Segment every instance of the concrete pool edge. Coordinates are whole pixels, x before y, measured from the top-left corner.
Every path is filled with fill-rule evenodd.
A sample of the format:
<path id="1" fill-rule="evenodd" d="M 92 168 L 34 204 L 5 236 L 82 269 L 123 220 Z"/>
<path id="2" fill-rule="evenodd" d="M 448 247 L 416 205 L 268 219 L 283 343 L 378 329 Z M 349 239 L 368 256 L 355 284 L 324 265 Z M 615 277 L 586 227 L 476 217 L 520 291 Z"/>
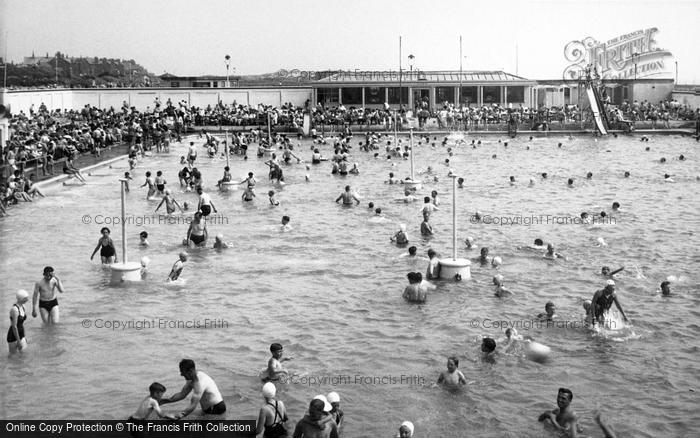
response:
<path id="1" fill-rule="evenodd" d="M 45 188 L 49 186 L 64 182 L 73 178 L 71 175 L 63 174 L 38 182 L 34 185 L 40 188 Z M 94 169 L 109 165 L 120 160 L 128 158 L 128 155 L 125 154 L 120 156 L 116 157 L 79 169 L 81 173 L 84 173 Z"/>

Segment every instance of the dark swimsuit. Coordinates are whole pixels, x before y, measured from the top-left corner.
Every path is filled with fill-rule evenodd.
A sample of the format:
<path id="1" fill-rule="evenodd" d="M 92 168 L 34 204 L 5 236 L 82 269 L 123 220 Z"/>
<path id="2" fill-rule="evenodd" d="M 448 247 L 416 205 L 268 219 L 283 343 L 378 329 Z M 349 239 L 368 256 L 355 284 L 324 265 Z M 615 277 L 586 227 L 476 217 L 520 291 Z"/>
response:
<path id="1" fill-rule="evenodd" d="M 274 405 L 268 402 L 267 404 L 271 406 L 275 409 L 275 416 L 273 420 L 273 424 L 266 426 L 264 431 L 263 438 L 270 438 L 287 437 L 287 432 L 283 424 L 286 420 L 286 417 L 282 417 L 279 413 L 277 406 L 277 400 Z M 280 421 L 276 421 L 279 416 Z"/>
<path id="2" fill-rule="evenodd" d="M 26 314 L 26 309 L 23 316 L 21 312 L 23 309 L 16 304 L 13 306 L 17 307 L 19 314 L 17 320 L 17 325 L 16 323 L 18 333 L 20 338 L 19 341 L 25 337 L 23 324 L 27 317 Z M 13 331 L 11 326 L 8 331 L 7 338 L 7 342 L 10 343 L 18 341 L 15 337 L 14 331 Z"/>
<path id="3" fill-rule="evenodd" d="M 203 205 L 200 207 L 201 213 L 202 211 L 202 216 L 206 217 L 207 216 L 211 213 L 211 206 L 209 205 Z"/>
<path id="4" fill-rule="evenodd" d="M 195 235 L 191 234 L 190 236 L 190 240 L 197 245 L 205 241 L 205 236 L 203 235 Z"/>
<path id="5" fill-rule="evenodd" d="M 203 411 L 206 414 L 220 415 L 226 412 L 226 406 L 223 400 L 218 403 L 214 405 Z"/>
<path id="6" fill-rule="evenodd" d="M 57 298 L 55 298 L 51 300 L 39 300 L 39 308 L 41 308 L 45 309 L 49 312 L 51 312 L 52 308 L 59 305 L 58 304 Z"/>
<path id="7" fill-rule="evenodd" d="M 116 255 L 116 252 L 112 241 L 110 240 L 108 245 L 106 245 L 102 244 L 102 240 L 100 240 L 101 245 L 102 245 L 100 253 L 101 257 L 103 257 L 107 258 L 112 257 Z"/>
<path id="8" fill-rule="evenodd" d="M 158 191 L 162 192 L 163 190 L 164 192 L 165 185 L 163 184 L 157 184 L 156 186 Z"/>

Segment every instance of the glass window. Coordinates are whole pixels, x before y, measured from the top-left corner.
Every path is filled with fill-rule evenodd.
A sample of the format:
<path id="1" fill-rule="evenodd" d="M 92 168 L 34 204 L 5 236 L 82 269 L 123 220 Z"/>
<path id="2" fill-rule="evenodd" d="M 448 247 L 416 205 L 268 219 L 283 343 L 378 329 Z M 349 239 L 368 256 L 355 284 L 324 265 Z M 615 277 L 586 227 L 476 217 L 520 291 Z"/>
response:
<path id="1" fill-rule="evenodd" d="M 486 104 L 497 103 L 501 103 L 501 86 L 484 86 L 483 89 L 483 102 Z"/>
<path id="2" fill-rule="evenodd" d="M 362 88 L 356 87 L 358 88 L 352 87 L 354 88 L 342 88 L 342 101 L 343 105 L 362 105 Z"/>
<path id="3" fill-rule="evenodd" d="M 325 105 L 330 104 L 337 104 L 339 101 L 339 88 L 317 88 L 317 102 L 321 103 Z"/>
<path id="4" fill-rule="evenodd" d="M 436 87 L 436 103 L 441 104 L 444 102 L 453 103 L 454 101 L 454 95 L 455 87 Z"/>
<path id="5" fill-rule="evenodd" d="M 385 92 L 386 88 L 384 87 L 365 87 L 365 104 L 383 104 L 386 100 L 385 96 Z"/>
<path id="6" fill-rule="evenodd" d="M 478 101 L 478 87 L 474 86 L 470 86 L 468 87 L 462 87 L 461 99 L 461 103 L 466 104 L 476 104 Z"/>
<path id="7" fill-rule="evenodd" d="M 519 86 L 507 86 L 507 103 L 524 103 L 525 87 Z"/>
<path id="8" fill-rule="evenodd" d="M 180 87 L 180 82 L 178 81 L 172 81 L 171 83 L 171 87 Z"/>
<path id="9" fill-rule="evenodd" d="M 408 87 L 388 87 L 388 104 L 396 104 L 403 103 L 404 105 L 408 104 L 408 99 L 409 91 Z"/>

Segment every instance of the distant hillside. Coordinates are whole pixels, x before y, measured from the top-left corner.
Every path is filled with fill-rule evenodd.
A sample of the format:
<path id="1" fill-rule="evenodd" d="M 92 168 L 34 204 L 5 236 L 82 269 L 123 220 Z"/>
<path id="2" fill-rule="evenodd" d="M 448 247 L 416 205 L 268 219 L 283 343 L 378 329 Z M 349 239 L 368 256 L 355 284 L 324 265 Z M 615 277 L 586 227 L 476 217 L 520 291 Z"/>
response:
<path id="1" fill-rule="evenodd" d="M 56 55 L 39 57 L 33 56 L 24 58 L 23 62 L 18 64 L 13 63 L 7 64 L 7 87 L 50 87 L 54 86 L 83 88 L 98 87 L 127 87 L 160 86 L 160 79 L 133 60 L 91 57 L 70 57 L 57 51 Z"/>

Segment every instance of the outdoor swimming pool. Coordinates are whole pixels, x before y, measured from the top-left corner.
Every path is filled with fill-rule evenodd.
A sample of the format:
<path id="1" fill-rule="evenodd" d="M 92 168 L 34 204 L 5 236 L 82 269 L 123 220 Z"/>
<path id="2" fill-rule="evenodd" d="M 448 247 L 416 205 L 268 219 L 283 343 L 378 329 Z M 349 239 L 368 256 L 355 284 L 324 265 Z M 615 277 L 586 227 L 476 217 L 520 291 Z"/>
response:
<path id="1" fill-rule="evenodd" d="M 225 162 L 200 156 L 197 164 L 215 204 L 225 218 L 209 225 L 210 238 L 221 232 L 233 246 L 232 250 L 194 249 L 184 271 L 185 286 L 168 286 L 163 283 L 181 248 L 187 224 L 128 225 L 130 261 L 146 255 L 151 259 L 148 282 L 127 287 L 109 287 L 109 271 L 89 259 L 106 217 L 119 216 L 119 178 L 127 168 L 126 160 L 95 171 L 87 186 L 56 187 L 48 198 L 11 209 L 8 217 L 0 219 L 3 330 L 17 288 L 32 289 L 45 265 L 52 265 L 67 290 L 60 297 L 61 325 L 47 328 L 30 316 L 25 325 L 29 348 L 23 355 L 3 359 L 3 419 L 122 419 L 131 415 L 153 380 L 166 385 L 168 396 L 182 387 L 178 361 L 189 357 L 216 381 L 228 406 L 227 419 L 254 418 L 261 404 L 259 372 L 267 363 L 270 342 L 280 342 L 293 360 L 284 364 L 300 377 L 277 391 L 294 422 L 300 420 L 314 395 L 337 390 L 345 416 L 345 436 L 392 436 L 403 420 L 412 420 L 420 437 L 477 436 L 548 436 L 536 419 L 543 410 L 554 408 L 559 386 L 574 391 L 573 407 L 588 435 L 597 436 L 592 416 L 597 408 L 622 436 L 683 436 L 698 428 L 698 329 L 699 195 L 697 142 L 678 136 L 652 136 L 648 143 L 635 138 L 558 137 L 509 140 L 507 148 L 494 137 L 483 137 L 480 147 L 457 146 L 450 166 L 467 181 L 458 192 L 458 256 L 475 258 L 483 245 L 504 262 L 499 270 L 514 295 L 506 300 L 494 297 L 491 279 L 497 270 L 472 263 L 472 280 L 440 283 L 425 305 L 409 305 L 400 298 L 410 270 L 425 272 L 426 262 L 398 258 L 405 250 L 388 242 L 399 223 L 407 223 L 410 241 L 422 257 L 431 246 L 443 255 L 451 255 L 451 186 L 444 147 L 416 146 L 416 168 L 433 167 L 440 181 L 424 184 L 421 197 L 437 189 L 443 204 L 431 219 L 436 235 L 429 241 L 420 238 L 420 203 L 408 205 L 394 200 L 402 196 L 401 186 L 383 184 L 391 170 L 401 179 L 409 175 L 409 161 L 378 159 L 358 150 L 356 137 L 351 161 L 359 162 L 361 176 L 331 177 L 329 162 L 305 170 L 303 164 L 284 167 L 287 185 L 277 191 L 281 206 L 274 208 L 267 202 L 267 166 L 251 152 L 251 159 L 231 158 L 234 179 L 254 170 L 259 180 L 256 203 L 241 203 L 241 191 L 219 193 L 215 186 Z M 597 274 L 603 265 L 627 267 L 618 278 L 617 294 L 634 327 L 622 337 L 600 338 L 580 328 L 527 327 L 549 299 L 555 302 L 561 319 L 579 321 L 582 302 L 605 283 Z M 162 170 L 178 201 L 196 205 L 196 194 L 182 192 L 177 181 L 178 159 L 187 149 L 173 144 L 170 154 L 147 158 L 136 168 L 126 206 L 129 217 L 150 217 L 158 202 L 145 200 L 144 172 Z M 480 360 L 481 336 L 503 336 L 495 320 L 520 324 L 519 332 L 553 348 L 552 360 L 542 365 L 516 355 L 499 355 L 493 363 Z M 470 223 L 470 215 L 478 210 L 486 217 L 578 216 L 582 212 L 610 211 L 613 200 L 623 205 L 613 225 L 590 226 L 555 223 L 520 225 Z M 469 385 L 458 393 L 432 386 L 450 355 L 457 355 Z M 539 237 L 554 244 L 569 260 L 547 261 L 539 254 L 515 249 Z M 345 209 L 333 202 L 347 183 L 360 190 L 362 205 Z M 101 328 L 103 321 L 165 324 L 160 328 Z M 672 285 L 674 297 L 662 298 L 655 291 L 669 274 L 681 279 Z M 366 205 L 372 200 L 387 218 L 377 222 Z M 281 215 L 291 215 L 292 232 L 279 232 Z M 149 231 L 150 248 L 138 249 L 138 233 Z M 169 324 L 203 324 L 210 319 L 212 328 L 170 328 Z M 119 226 L 108 224 L 121 258 Z M 310 162 L 309 140 L 294 152 Z M 462 243 L 468 234 L 476 238 L 475 248 L 468 252 Z M 166 411 L 179 411 L 184 402 L 165 406 Z M 597 237 L 603 237 L 609 246 L 595 247 Z M 672 175 L 676 183 L 664 183 L 664 172 Z M 332 154 L 331 145 L 321 147 L 325 156 Z M 338 384 L 312 384 L 323 378 Z M 509 186 L 508 176 L 514 175 L 518 184 Z M 567 188 L 567 178 L 575 178 L 574 188 Z"/>

